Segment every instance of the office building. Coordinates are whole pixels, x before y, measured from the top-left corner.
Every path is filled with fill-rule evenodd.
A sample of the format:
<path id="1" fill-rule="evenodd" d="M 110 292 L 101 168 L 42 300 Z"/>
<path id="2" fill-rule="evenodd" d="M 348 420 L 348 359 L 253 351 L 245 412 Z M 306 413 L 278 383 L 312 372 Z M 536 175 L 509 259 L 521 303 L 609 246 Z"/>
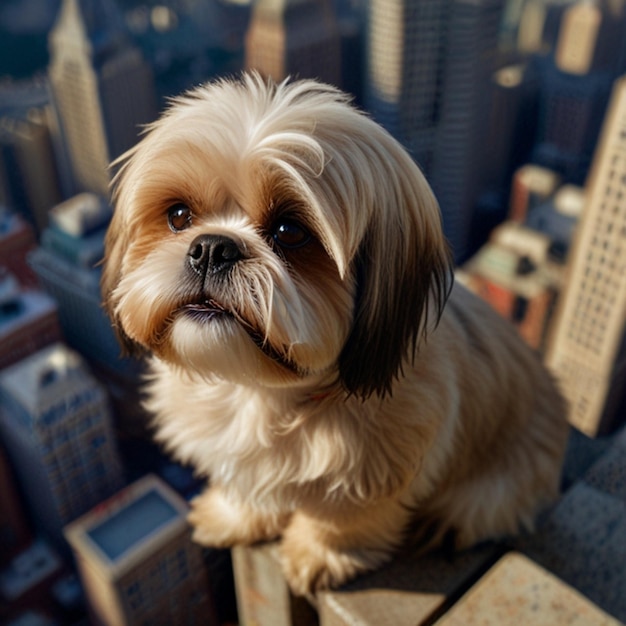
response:
<path id="1" fill-rule="evenodd" d="M 4 268 L 5 272 L 12 274 L 23 287 L 37 287 L 37 279 L 27 262 L 27 254 L 37 246 L 33 227 L 15 212 L 11 211 L 0 205 L 0 268 Z"/>
<path id="2" fill-rule="evenodd" d="M 29 81 L 3 81 L 0 85 L 0 203 L 19 212 L 34 229 L 38 233 L 45 227 L 49 208 L 61 200 L 63 192 L 59 172 L 60 159 L 55 145 L 54 124 L 51 111 L 48 84 L 46 80 L 40 77 Z"/>
<path id="3" fill-rule="evenodd" d="M 124 19 L 135 40 L 140 46 L 154 73 L 155 86 L 160 104 L 165 105 L 167 98 L 181 93 L 217 76 L 238 74 L 243 66 L 244 52 L 244 38 L 248 23 L 251 3 L 234 0 L 192 0 L 183 2 L 159 2 L 149 7 L 146 3 L 125 4 Z"/>
<path id="4" fill-rule="evenodd" d="M 404 0 L 371 0 L 368 7 L 366 34 L 366 52 L 365 105 L 376 120 L 407 148 L 426 173 L 430 171 L 441 98 L 443 63 L 451 0 L 419 0 L 415 2 Z"/>
<path id="5" fill-rule="evenodd" d="M 331 0 L 258 0 L 253 7 L 245 43 L 245 64 L 247 69 L 256 70 L 263 76 L 279 81 L 289 76 L 296 78 L 315 78 L 341 87 L 341 41 L 338 21 Z"/>
<path id="6" fill-rule="evenodd" d="M 13 275 L 0 267 L 0 370 L 14 364 L 28 356 L 51 344 L 61 340 L 61 332 L 58 319 L 56 302 L 40 289 L 23 289 Z"/>
<path id="7" fill-rule="evenodd" d="M 365 2 L 361 0 L 334 0 L 334 2 L 341 42 L 341 77 L 339 86 L 354 97 L 354 101 L 357 106 L 363 107 L 363 89 L 365 57 L 364 53 L 365 33 Z"/>
<path id="8" fill-rule="evenodd" d="M 173 624 L 198 625 L 211 625 L 216 623 L 200 546 L 191 542 L 191 530 L 186 521 L 189 506 L 180 496 L 154 475 L 147 475 L 118 493 L 66 527 L 65 535 L 73 550 L 94 622 L 111 626 L 130 626 L 145 624 L 169 626 Z"/>
<path id="9" fill-rule="evenodd" d="M 488 210 L 493 213 L 491 219 L 499 223 L 504 219 L 511 190 L 511 183 L 515 170 L 528 161 L 535 133 L 536 106 L 538 83 L 525 64 L 519 63 L 504 66 L 493 74 L 489 87 L 489 97 L 488 112 L 490 123 L 484 140 L 487 157 L 482 176 L 481 193 L 478 210 L 484 213 Z M 489 215 L 482 215 L 483 219 L 487 219 Z"/>
<path id="10" fill-rule="evenodd" d="M 515 170 L 512 179 L 508 210 L 508 218 L 512 221 L 523 224 L 535 207 L 549 200 L 556 192 L 562 182 L 560 175 L 545 167 L 528 163 Z"/>
<path id="11" fill-rule="evenodd" d="M 591 437 L 610 427 L 614 412 L 626 387 L 624 360 L 624 331 L 626 316 L 626 273 L 624 263 L 626 254 L 626 78 L 616 82 L 586 187 L 584 206 L 569 257 L 566 284 L 559 302 L 546 361 L 557 376 L 570 406 L 570 420 L 574 426 Z"/>
<path id="12" fill-rule="evenodd" d="M 22 505 L 4 449 L 0 445 L 0 567 L 4 566 L 9 560 L 27 545 L 32 539 L 29 527 L 24 514 Z"/>
<path id="13" fill-rule="evenodd" d="M 117 451 L 108 399 L 102 386 L 95 380 L 78 354 L 59 344 L 54 344 L 0 372 L 0 437 L 16 474 L 17 481 L 37 530 L 45 534 L 61 550 L 65 549 L 62 527 L 120 489 L 123 484 L 122 466 Z"/>
<path id="14" fill-rule="evenodd" d="M 40 247 L 30 254 L 29 261 L 44 288 L 58 303 L 59 319 L 64 336 L 69 345 L 91 361 L 111 372 L 124 375 L 134 375 L 140 365 L 134 360 L 120 358 L 121 349 L 112 329 L 110 320 L 104 312 L 100 290 L 101 262 L 104 252 L 104 240 L 106 229 L 112 213 L 111 207 L 105 199 L 87 192 L 77 195 L 52 209 L 50 213 L 50 225 L 42 234 Z"/>
<path id="15" fill-rule="evenodd" d="M 447 26 L 448 30 L 443 72 L 442 94 L 430 180 L 441 207 L 444 229 L 458 263 L 471 253 L 470 247 L 475 207 L 482 188 L 484 173 L 489 156 L 485 151 L 490 120 L 488 115 L 490 86 L 498 61 L 498 34 L 503 4 L 502 0 L 454 0 L 449 11 Z"/>
<path id="16" fill-rule="evenodd" d="M 498 32 L 503 4 L 502 0 L 371 0 L 368 11 L 365 104 L 376 120 L 406 147 L 425 173 L 435 192 L 442 211 L 444 230 L 451 243 L 456 260 L 459 262 L 468 256 L 474 211 L 484 177 L 489 116 L 488 96 L 491 92 L 491 80 L 497 65 Z"/>
<path id="17" fill-rule="evenodd" d="M 109 162 L 135 144 L 142 125 L 156 118 L 156 99 L 151 71 L 137 47 L 132 44 L 126 32 L 122 18 L 113 0 L 63 0 L 58 17 L 49 37 L 50 57 L 49 76 L 54 104 L 60 120 L 61 130 L 69 155 L 76 191 L 91 191 L 106 196 L 110 177 Z"/>
<path id="18" fill-rule="evenodd" d="M 561 258 L 564 263 L 584 207 L 584 192 L 582 188 L 568 184 L 561 187 L 550 200 L 533 208 L 528 217 L 525 224 L 527 228 L 539 233 L 543 233 L 548 236 L 551 242 L 551 251 L 553 256 Z"/>
<path id="19" fill-rule="evenodd" d="M 63 561 L 58 553 L 46 542 L 38 538 L 14 556 L 10 563 L 0 571 L 0 595 L 7 603 L 9 607 L 9 613 L 17 613 L 13 619 L 3 620 L 3 624 L 10 626 L 29 624 L 33 626 L 50 626 L 59 622 L 51 622 L 54 612 L 54 606 L 48 590 L 60 581 L 64 573 Z M 22 609 L 21 618 L 18 611 Z M 7 616 L 3 612 L 3 619 Z"/>
<path id="20" fill-rule="evenodd" d="M 613 80 L 618 76 L 620 46 L 613 33 L 614 17 L 594 3 L 578 2 L 569 7 L 562 15 L 554 54 L 535 59 L 535 66 L 541 82 L 536 143 L 532 157 L 533 161 L 559 172 L 566 182 L 581 185 L 585 182 L 606 109 Z M 613 62 L 607 62 L 609 57 L 613 57 Z"/>

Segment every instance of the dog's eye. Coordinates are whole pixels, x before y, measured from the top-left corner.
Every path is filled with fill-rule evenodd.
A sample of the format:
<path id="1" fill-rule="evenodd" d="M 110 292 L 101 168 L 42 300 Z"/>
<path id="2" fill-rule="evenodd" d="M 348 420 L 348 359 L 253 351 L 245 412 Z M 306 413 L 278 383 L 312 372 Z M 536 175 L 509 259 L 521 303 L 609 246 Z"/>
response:
<path id="1" fill-rule="evenodd" d="M 168 224 L 171 230 L 175 233 L 179 232 L 188 228 L 192 225 L 192 213 L 190 208 L 182 203 L 178 203 L 169 208 L 167 214 Z"/>
<path id="2" fill-rule="evenodd" d="M 295 221 L 291 220 L 281 220 L 274 226 L 272 234 L 273 240 L 281 247 L 289 249 L 299 248 L 307 244 L 311 240 L 311 235 L 305 228 Z"/>

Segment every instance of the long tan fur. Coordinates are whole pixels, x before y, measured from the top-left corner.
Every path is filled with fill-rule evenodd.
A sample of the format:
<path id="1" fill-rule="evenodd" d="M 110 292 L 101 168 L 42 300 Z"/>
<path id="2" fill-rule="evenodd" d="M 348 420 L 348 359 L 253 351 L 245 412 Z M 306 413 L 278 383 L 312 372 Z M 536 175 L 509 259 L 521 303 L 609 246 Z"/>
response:
<path id="1" fill-rule="evenodd" d="M 398 143 L 333 88 L 310 81 L 272 85 L 251 74 L 238 81 L 218 81 L 181 96 L 122 161 L 115 183 L 115 213 L 108 235 L 103 287 L 107 308 L 125 344 L 152 353 L 146 405 L 153 415 L 157 438 L 173 455 L 210 479 L 210 487 L 194 501 L 190 519 L 197 542 L 221 547 L 282 536 L 281 554 L 286 577 L 297 594 L 340 583 L 387 560 L 416 524 L 436 525 L 435 540 L 452 531 L 459 547 L 531 527 L 536 513 L 557 495 L 561 460 L 567 431 L 563 403 L 544 368 L 511 327 L 458 285 L 451 290 L 451 270 L 437 204 L 422 174 Z M 209 235 L 218 243 L 226 239 L 237 261 L 205 273 L 189 270 L 199 238 Z M 168 210 L 179 205 L 189 211 L 189 223 L 179 230 L 168 227 Z M 276 237 L 285 224 L 308 236 L 291 247 Z"/>

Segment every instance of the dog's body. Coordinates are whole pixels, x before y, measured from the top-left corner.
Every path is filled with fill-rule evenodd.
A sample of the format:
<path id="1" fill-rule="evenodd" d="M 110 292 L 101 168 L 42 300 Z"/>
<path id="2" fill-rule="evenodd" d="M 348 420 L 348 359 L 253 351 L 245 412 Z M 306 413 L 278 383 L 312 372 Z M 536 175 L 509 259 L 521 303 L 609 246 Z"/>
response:
<path id="1" fill-rule="evenodd" d="M 255 77 L 210 85 L 179 101 L 126 158 L 116 182 L 116 212 L 109 232 L 103 288 L 110 312 L 125 342 L 153 352 L 146 405 L 154 413 L 157 439 L 174 455 L 211 479 L 211 485 L 194 503 L 190 517 L 199 543 L 226 546 L 282 536 L 283 570 L 296 593 L 339 583 L 388 559 L 415 520 L 434 530 L 433 543 L 453 531 L 458 548 L 530 527 L 538 510 L 556 496 L 567 427 L 563 402 L 539 360 L 504 321 L 462 287 L 455 287 L 441 316 L 451 282 L 448 256 L 435 200 L 417 167 L 393 139 L 366 117 L 353 110 L 339 92 L 311 81 L 269 87 Z"/>

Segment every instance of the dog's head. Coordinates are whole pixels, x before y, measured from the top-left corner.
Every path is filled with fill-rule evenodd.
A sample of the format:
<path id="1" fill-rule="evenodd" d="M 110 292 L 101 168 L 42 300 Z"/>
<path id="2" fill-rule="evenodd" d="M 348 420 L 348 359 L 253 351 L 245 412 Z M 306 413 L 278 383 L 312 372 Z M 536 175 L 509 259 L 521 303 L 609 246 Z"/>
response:
<path id="1" fill-rule="evenodd" d="M 238 81 L 222 81 L 204 86 L 176 100 L 136 147 L 123 157 L 114 184 L 115 213 L 107 236 L 103 291 L 106 307 L 127 348 L 141 347 L 174 364 L 207 377 L 270 385 L 285 385 L 335 375 L 348 392 L 365 397 L 388 392 L 404 361 L 440 314 L 449 290 L 451 276 L 448 249 L 442 233 L 438 206 L 422 174 L 401 146 L 382 128 L 350 106 L 347 97 L 334 88 L 311 81 L 272 85 L 251 74 Z"/>

